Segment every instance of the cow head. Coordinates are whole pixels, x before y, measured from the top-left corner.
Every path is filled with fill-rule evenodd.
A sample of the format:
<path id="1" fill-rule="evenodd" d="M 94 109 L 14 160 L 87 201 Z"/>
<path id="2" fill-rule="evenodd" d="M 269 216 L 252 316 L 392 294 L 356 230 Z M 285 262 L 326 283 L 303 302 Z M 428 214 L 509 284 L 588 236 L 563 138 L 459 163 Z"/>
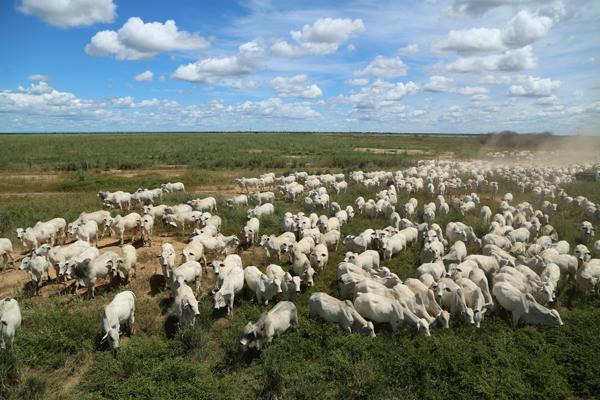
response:
<path id="1" fill-rule="evenodd" d="M 109 348 L 114 349 L 120 348 L 119 347 L 119 336 L 122 334 L 116 329 L 110 329 L 104 336 L 101 340 L 101 344 L 105 343 L 108 340 Z"/>
<path id="2" fill-rule="evenodd" d="M 250 321 L 244 328 L 241 341 L 240 339 L 240 344 L 244 346 L 248 345 L 248 346 L 252 348 L 256 347 L 258 351 L 260 349 L 257 345 L 258 341 L 258 336 L 256 330 L 256 326 Z"/>

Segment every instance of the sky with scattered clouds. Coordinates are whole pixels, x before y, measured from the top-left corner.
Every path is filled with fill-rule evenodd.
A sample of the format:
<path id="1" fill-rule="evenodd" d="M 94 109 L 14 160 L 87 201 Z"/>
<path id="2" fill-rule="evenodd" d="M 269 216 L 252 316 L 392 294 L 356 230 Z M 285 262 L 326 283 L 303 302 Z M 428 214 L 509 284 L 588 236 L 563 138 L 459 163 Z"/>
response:
<path id="1" fill-rule="evenodd" d="M 185 0 L 170 2 L 155 0 L 20 0 L 0 2 L 0 132 L 204 131 L 291 131 L 475 133 L 508 130 L 538 132 L 547 130 L 559 135 L 600 134 L 600 0 L 524 0 L 318 1 L 261 0 L 205 2 Z"/>

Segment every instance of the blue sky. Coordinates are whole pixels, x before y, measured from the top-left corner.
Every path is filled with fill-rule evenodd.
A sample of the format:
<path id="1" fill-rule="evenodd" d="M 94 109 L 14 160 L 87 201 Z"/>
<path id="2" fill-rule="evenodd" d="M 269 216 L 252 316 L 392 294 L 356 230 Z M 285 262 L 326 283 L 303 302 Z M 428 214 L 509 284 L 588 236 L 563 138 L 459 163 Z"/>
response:
<path id="1" fill-rule="evenodd" d="M 560 135 L 600 134 L 600 1 L 490 0 L 366 1 L 210 1 L 19 0 L 0 2 L 0 132 L 189 131 L 273 130 L 480 133 L 510 129 L 520 132 L 551 131 Z"/>

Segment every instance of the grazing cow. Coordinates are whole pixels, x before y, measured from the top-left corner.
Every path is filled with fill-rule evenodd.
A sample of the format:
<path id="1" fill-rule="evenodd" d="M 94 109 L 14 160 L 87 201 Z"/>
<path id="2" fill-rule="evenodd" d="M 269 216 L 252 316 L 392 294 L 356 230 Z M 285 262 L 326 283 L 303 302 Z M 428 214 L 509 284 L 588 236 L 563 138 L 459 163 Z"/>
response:
<path id="1" fill-rule="evenodd" d="M 583 263 L 577 271 L 576 276 L 576 283 L 577 289 L 583 292 L 588 291 L 594 293 L 600 281 L 600 259 L 593 259 L 589 261 L 584 263 Z"/>
<path id="2" fill-rule="evenodd" d="M 353 252 L 360 253 L 366 251 L 368 246 L 367 241 L 367 240 L 363 235 L 356 236 L 349 235 L 344 239 L 343 244 L 351 248 Z"/>
<path id="3" fill-rule="evenodd" d="M 274 214 L 274 205 L 270 203 L 267 203 L 260 206 L 257 206 L 253 209 L 249 209 L 247 212 L 247 216 L 249 220 L 253 217 L 259 218 L 263 216 L 272 215 Z"/>
<path id="4" fill-rule="evenodd" d="M 390 322 L 393 331 L 396 332 L 399 326 L 406 322 L 414 328 L 416 328 L 418 333 L 425 336 L 430 336 L 429 325 L 425 319 L 420 319 L 408 309 L 405 301 L 401 299 L 393 300 L 377 295 L 369 293 L 360 293 L 354 302 L 355 308 L 360 315 L 373 321 L 380 323 Z"/>
<path id="5" fill-rule="evenodd" d="M 248 345 L 250 348 L 254 348 L 259 351 L 266 345 L 271 343 L 274 336 L 283 333 L 291 326 L 297 330 L 298 319 L 296 306 L 291 302 L 287 301 L 283 301 L 279 303 L 268 312 L 264 312 L 260 315 L 256 324 L 254 324 L 250 321 L 243 330 L 243 334 L 240 343 L 244 346 Z"/>
<path id="6" fill-rule="evenodd" d="M 16 330 L 20 328 L 22 319 L 18 302 L 15 298 L 7 297 L 0 302 L 0 348 L 5 349 L 6 347 L 6 341 L 10 340 L 11 348 L 14 346 L 14 339 L 16 332 Z"/>
<path id="7" fill-rule="evenodd" d="M 237 196 L 232 197 L 234 198 L 228 199 L 226 203 L 228 207 L 232 208 L 235 206 L 239 206 L 243 205 L 248 206 L 248 199 L 246 195 L 241 195 Z"/>
<path id="8" fill-rule="evenodd" d="M 184 184 L 180 182 L 175 183 L 171 183 L 169 182 L 165 184 L 161 184 L 161 189 L 165 191 L 167 193 L 172 193 L 177 191 L 181 191 L 185 193 L 186 193 L 185 189 Z"/>
<path id="9" fill-rule="evenodd" d="M 380 260 L 378 251 L 373 250 L 367 250 L 359 254 L 350 252 L 346 254 L 344 261 L 350 263 L 359 267 L 365 270 L 372 268 L 379 268 Z"/>
<path id="10" fill-rule="evenodd" d="M 161 246 L 161 253 L 157 257 L 160 263 L 165 281 L 165 289 L 170 281 L 171 272 L 175 266 L 176 256 L 175 251 L 173 247 L 170 243 L 166 243 Z"/>
<path id="11" fill-rule="evenodd" d="M 556 310 L 550 310 L 537 303 L 531 294 L 523 294 L 509 283 L 505 282 L 498 282 L 493 287 L 492 291 L 500 306 L 513 314 L 513 324 L 515 328 L 521 320 L 528 323 L 535 324 L 555 325 L 562 326 L 563 324 L 559 314 Z"/>
<path id="12" fill-rule="evenodd" d="M 447 255 L 442 257 L 442 261 L 447 268 L 451 264 L 460 264 L 467 256 L 467 252 L 465 244 L 461 241 L 456 241 L 452 246 L 449 251 Z"/>
<path id="13" fill-rule="evenodd" d="M 209 197 L 202 199 L 197 199 L 187 202 L 188 205 L 192 207 L 192 210 L 206 212 L 204 211 L 213 212 L 218 212 L 217 203 L 215 197 Z"/>
<path id="14" fill-rule="evenodd" d="M 183 285 L 178 287 L 175 291 L 175 298 L 174 305 L 175 311 L 179 318 L 181 326 L 194 326 L 195 318 L 201 316 L 197 306 L 202 304 L 201 302 L 197 301 L 193 291 L 185 282 Z"/>
<path id="15" fill-rule="evenodd" d="M 314 318 L 318 315 L 326 321 L 340 324 L 343 330 L 349 333 L 356 332 L 364 334 L 368 334 L 372 337 L 376 336 L 372 322 L 366 320 L 356 311 L 352 302 L 348 300 L 344 301 L 339 300 L 322 292 L 312 293 L 309 299 L 309 305 L 310 317 Z"/>
<path id="16" fill-rule="evenodd" d="M 131 335 L 134 321 L 135 305 L 136 297 L 134 293 L 130 291 L 123 291 L 125 292 L 118 293 L 111 302 L 104 309 L 101 320 L 101 326 L 105 334 L 101 340 L 101 344 L 107 341 L 111 349 L 119 348 L 120 324 L 126 321 L 128 322 L 128 329 L 129 335 Z"/>

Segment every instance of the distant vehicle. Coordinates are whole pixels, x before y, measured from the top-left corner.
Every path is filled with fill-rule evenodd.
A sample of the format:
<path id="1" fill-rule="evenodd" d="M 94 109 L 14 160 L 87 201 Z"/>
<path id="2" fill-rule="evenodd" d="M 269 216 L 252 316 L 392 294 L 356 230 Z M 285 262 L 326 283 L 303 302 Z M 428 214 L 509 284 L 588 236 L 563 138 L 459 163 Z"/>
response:
<path id="1" fill-rule="evenodd" d="M 580 172 L 575 174 L 575 177 L 577 180 L 600 181 L 600 171 L 595 172 L 597 173 L 589 172 Z"/>

